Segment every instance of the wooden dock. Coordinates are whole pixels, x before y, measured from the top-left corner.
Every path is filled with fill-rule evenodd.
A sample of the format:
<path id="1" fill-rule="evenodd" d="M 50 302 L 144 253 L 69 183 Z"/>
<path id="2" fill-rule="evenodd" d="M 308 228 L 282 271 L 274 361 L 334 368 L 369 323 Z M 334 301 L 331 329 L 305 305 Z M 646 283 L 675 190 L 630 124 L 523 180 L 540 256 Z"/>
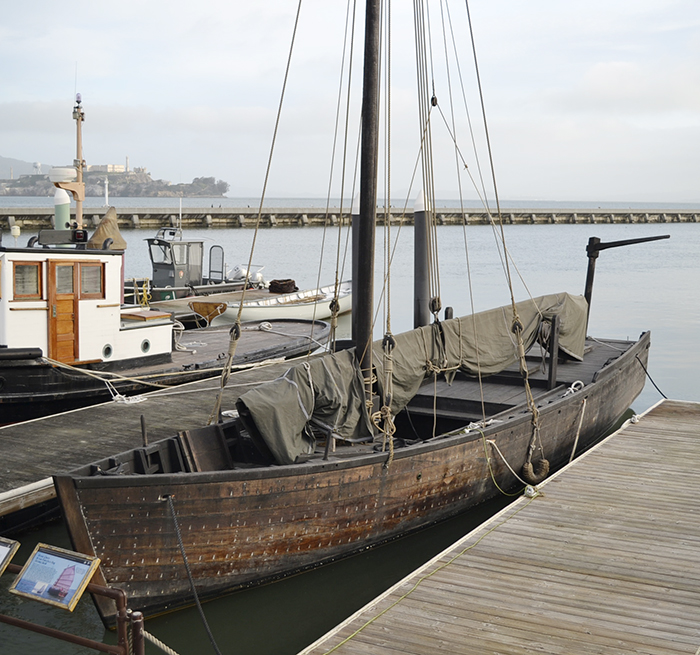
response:
<path id="1" fill-rule="evenodd" d="M 303 651 L 304 655 L 327 653 L 367 655 L 393 653 L 416 655 L 440 653 L 557 654 L 593 654 L 697 655 L 700 651 L 700 533 L 698 489 L 700 484 L 700 403 L 663 401 L 541 485 L 542 496 L 521 498 Z"/>
<path id="2" fill-rule="evenodd" d="M 52 500 L 56 495 L 51 476 L 59 470 L 70 470 L 84 464 L 142 445 L 141 415 L 144 417 L 149 442 L 175 435 L 178 431 L 200 427 L 207 423 L 219 390 L 219 377 L 144 394 L 142 402 L 109 402 L 30 421 L 0 427 L 0 535 L 12 524 L 5 517 Z M 237 398 L 254 385 L 277 378 L 293 364 L 287 360 L 271 363 L 233 372 L 223 393 L 222 410 L 234 410 Z"/>
<path id="3" fill-rule="evenodd" d="M 699 223 L 700 214 L 699 210 L 671 210 L 662 207 L 655 209 L 568 209 L 502 209 L 502 219 L 505 224 L 614 224 Z M 350 208 L 287 208 L 264 208 L 260 216 L 260 225 L 264 228 L 317 226 L 347 224 L 351 221 Z M 259 208 L 232 208 L 213 207 L 209 208 L 182 208 L 181 226 L 188 229 L 205 228 L 254 228 L 258 221 Z M 134 207 L 117 209 L 119 226 L 123 229 L 138 228 L 154 231 L 162 227 L 176 226 L 180 221 L 179 210 L 172 208 L 144 208 Z M 27 230 L 51 229 L 54 208 L 0 208 L 0 227 L 17 225 Z M 498 220 L 496 213 L 491 216 L 482 208 L 438 208 L 435 213 L 438 225 L 486 225 Z M 377 224 L 413 224 L 413 209 L 393 208 L 388 212 L 378 207 Z M 85 226 L 89 228 L 97 226 L 106 212 L 106 207 L 88 208 L 84 209 Z"/>

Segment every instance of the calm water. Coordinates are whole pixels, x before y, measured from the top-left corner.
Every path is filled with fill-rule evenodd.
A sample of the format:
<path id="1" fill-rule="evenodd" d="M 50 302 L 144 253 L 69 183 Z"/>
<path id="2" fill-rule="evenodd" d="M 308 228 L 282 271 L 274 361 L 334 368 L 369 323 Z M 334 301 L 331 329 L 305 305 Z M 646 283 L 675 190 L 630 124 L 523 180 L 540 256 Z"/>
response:
<path id="1" fill-rule="evenodd" d="M 507 244 L 517 267 L 515 290 L 516 300 L 528 296 L 519 273 L 533 296 L 560 290 L 582 293 L 586 268 L 585 246 L 590 235 L 608 241 L 670 233 L 669 240 L 604 251 L 598 259 L 589 330 L 594 335 L 624 338 L 637 336 L 642 330 L 652 330 L 652 346 L 649 371 L 657 385 L 670 398 L 700 401 L 698 329 L 700 321 L 700 224 L 674 224 L 666 225 L 576 225 L 506 226 Z M 275 654 L 295 653 L 352 612 L 465 533 L 501 506 L 501 501 L 478 515 L 464 516 L 356 557 L 265 587 L 241 592 L 204 605 L 222 653 Z M 264 229 L 258 236 L 254 263 L 263 265 L 266 278 L 293 277 L 301 288 L 331 281 L 334 276 L 338 231 L 328 231 L 321 271 L 317 265 L 324 236 L 321 228 Z M 509 296 L 499 258 L 494 253 L 494 237 L 490 227 L 478 226 L 467 229 L 475 310 L 508 303 Z M 5 591 L 11 576 L 3 576 L 0 588 L 0 611 L 34 619 L 97 639 L 106 638 L 89 598 L 84 598 L 73 614 L 31 602 L 19 601 Z M 470 312 L 463 229 L 446 225 L 439 229 L 442 305 L 453 305 L 456 315 Z M 186 610 L 147 622 L 146 628 L 182 654 L 212 652 L 195 610 Z M 392 327 L 395 332 L 410 328 L 412 321 L 412 237 L 409 229 L 402 231 L 392 268 Z M 44 648 L 53 653 L 82 653 L 87 651 L 0 625 L 0 638 L 4 652 L 30 654 Z M 253 230 L 189 231 L 187 236 L 202 237 L 225 246 L 229 266 L 247 261 Z M 127 276 L 142 276 L 150 272 L 143 238 L 151 235 L 140 231 L 127 231 Z M 68 547 L 67 535 L 59 524 L 22 536 L 23 550 L 14 560 L 22 563 L 37 540 Z M 661 399 L 659 394 L 649 382 L 633 408 L 639 413 Z M 376 270 L 381 278 L 381 230 Z"/>

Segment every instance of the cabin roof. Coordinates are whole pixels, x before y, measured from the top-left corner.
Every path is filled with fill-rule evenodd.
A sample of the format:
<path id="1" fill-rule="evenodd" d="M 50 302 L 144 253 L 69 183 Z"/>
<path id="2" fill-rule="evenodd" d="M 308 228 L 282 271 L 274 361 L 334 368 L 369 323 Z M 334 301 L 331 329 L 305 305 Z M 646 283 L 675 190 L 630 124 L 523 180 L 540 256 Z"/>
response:
<path id="1" fill-rule="evenodd" d="M 0 245 L 0 252 L 7 253 L 32 254 L 45 254 L 50 255 L 57 254 L 61 254 L 84 257 L 94 256 L 117 255 L 123 255 L 124 250 L 81 249 L 69 247 L 61 248 L 57 248 L 53 247 L 49 248 L 37 247 L 30 248 L 26 247 L 7 247 Z"/>

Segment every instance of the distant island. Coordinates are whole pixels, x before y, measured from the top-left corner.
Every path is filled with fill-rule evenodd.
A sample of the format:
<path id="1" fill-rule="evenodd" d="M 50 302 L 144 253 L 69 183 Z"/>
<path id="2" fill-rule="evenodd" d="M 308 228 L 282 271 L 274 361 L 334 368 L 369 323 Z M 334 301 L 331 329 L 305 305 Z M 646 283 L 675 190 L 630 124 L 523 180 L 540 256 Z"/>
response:
<path id="1" fill-rule="evenodd" d="M 110 196 L 117 197 L 223 197 L 230 188 L 227 182 L 210 177 L 194 178 L 191 183 L 172 184 L 164 180 L 153 180 L 148 172 L 142 170 L 137 172 L 117 172 L 113 173 L 95 172 L 86 172 L 83 177 L 86 187 L 86 197 L 104 197 L 105 179 L 108 179 L 108 191 Z M 49 180 L 48 175 L 38 174 L 25 174 L 16 179 L 0 179 L 0 196 L 52 196 L 56 188 Z"/>

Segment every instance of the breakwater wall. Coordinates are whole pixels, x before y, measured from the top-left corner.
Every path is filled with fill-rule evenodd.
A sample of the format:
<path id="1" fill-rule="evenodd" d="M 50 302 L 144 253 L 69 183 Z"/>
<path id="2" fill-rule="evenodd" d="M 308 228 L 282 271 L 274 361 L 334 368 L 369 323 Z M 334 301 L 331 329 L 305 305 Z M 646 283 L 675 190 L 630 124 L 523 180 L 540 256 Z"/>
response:
<path id="1" fill-rule="evenodd" d="M 683 211 L 619 209 L 609 210 L 602 208 L 595 210 L 551 210 L 509 209 L 501 212 L 504 224 L 619 224 L 656 223 L 700 223 L 700 211 L 687 210 Z M 260 223 L 261 227 L 296 227 L 347 224 L 351 221 L 349 209 L 341 212 L 339 208 L 330 209 L 277 208 L 262 211 Z M 181 224 L 183 228 L 254 228 L 258 218 L 258 210 L 249 208 L 211 208 L 182 209 Z M 175 226 L 180 218 L 179 211 L 171 208 L 121 208 L 117 210 L 120 228 L 145 229 L 153 231 L 161 227 Z M 0 208 L 0 228 L 5 230 L 14 225 L 30 230 L 47 229 L 53 227 L 53 208 Z M 442 225 L 459 225 L 465 222 L 470 225 L 480 225 L 489 224 L 491 220 L 485 210 L 438 208 L 436 214 L 438 223 Z M 413 224 L 413 210 L 387 212 L 378 209 L 377 224 L 385 224 L 387 218 L 393 224 Z M 104 208 L 84 208 L 84 224 L 88 229 L 97 226 L 108 208 Z"/>

